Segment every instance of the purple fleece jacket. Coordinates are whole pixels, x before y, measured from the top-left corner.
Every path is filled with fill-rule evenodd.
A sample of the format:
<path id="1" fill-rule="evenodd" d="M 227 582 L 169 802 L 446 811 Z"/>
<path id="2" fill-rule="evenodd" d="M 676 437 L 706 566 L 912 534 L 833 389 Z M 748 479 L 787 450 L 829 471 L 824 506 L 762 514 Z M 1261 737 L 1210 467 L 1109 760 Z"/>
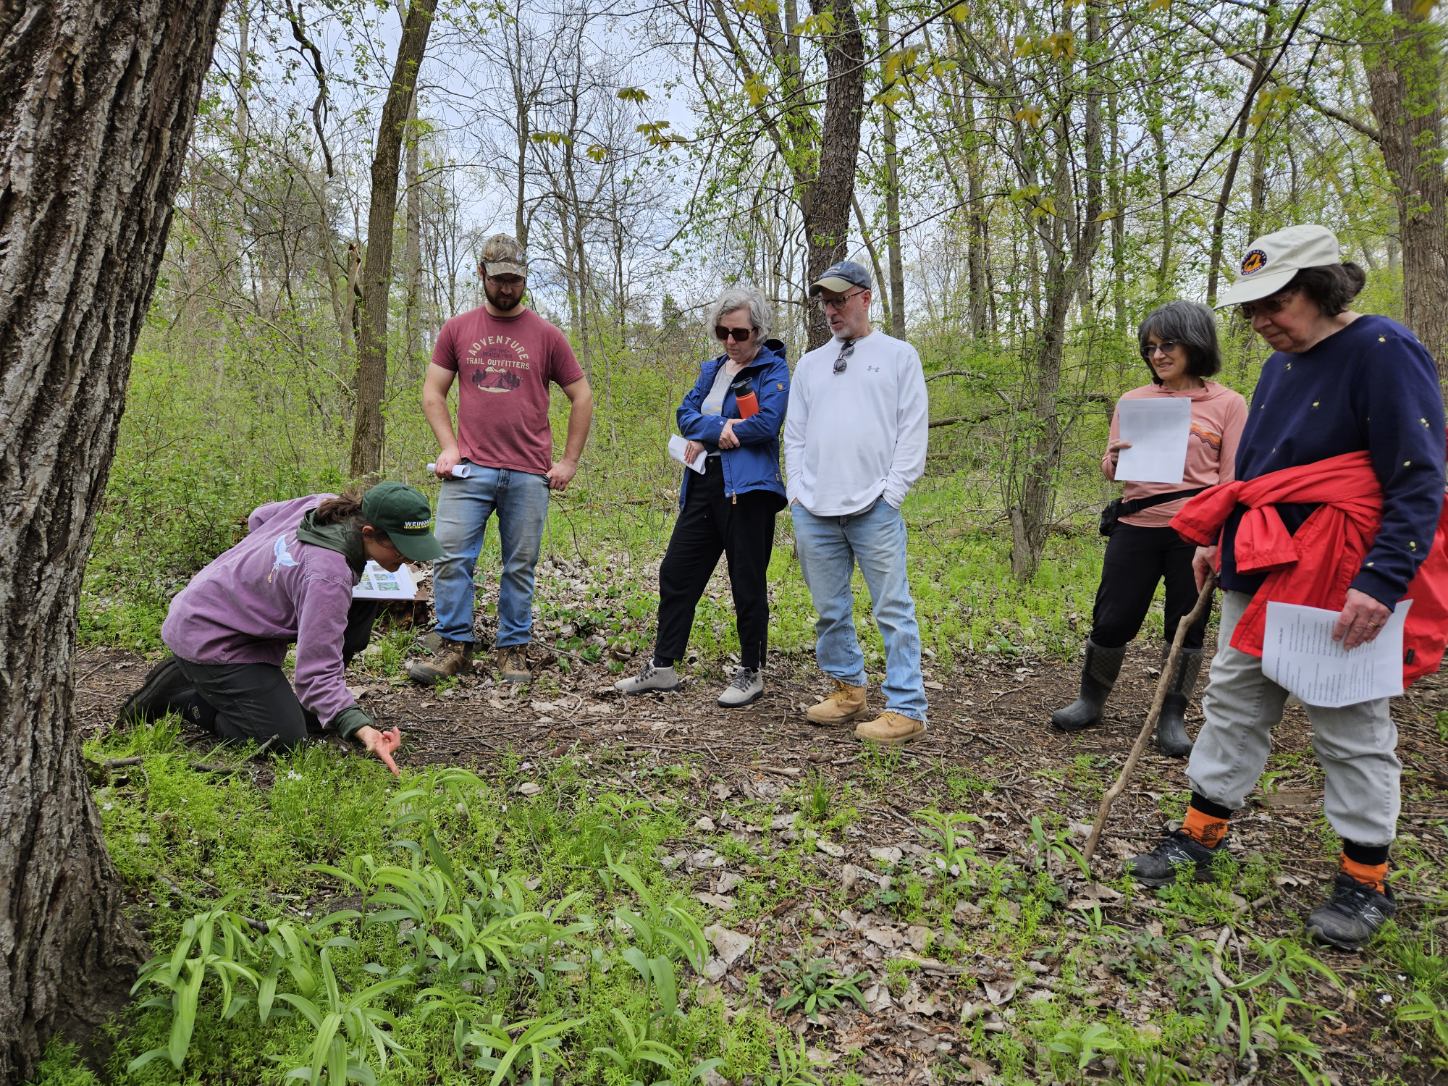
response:
<path id="1" fill-rule="evenodd" d="M 296 642 L 294 685 L 300 703 L 327 726 L 344 710 L 358 703 L 346 688 L 341 650 L 353 588 L 360 578 L 341 553 L 320 546 L 298 543 L 296 531 L 305 513 L 333 495 L 319 494 L 261 506 L 250 515 L 248 536 L 203 568 L 172 601 L 161 632 L 164 642 L 177 656 L 192 663 L 222 665 L 261 663 L 282 666 L 289 644 Z"/>

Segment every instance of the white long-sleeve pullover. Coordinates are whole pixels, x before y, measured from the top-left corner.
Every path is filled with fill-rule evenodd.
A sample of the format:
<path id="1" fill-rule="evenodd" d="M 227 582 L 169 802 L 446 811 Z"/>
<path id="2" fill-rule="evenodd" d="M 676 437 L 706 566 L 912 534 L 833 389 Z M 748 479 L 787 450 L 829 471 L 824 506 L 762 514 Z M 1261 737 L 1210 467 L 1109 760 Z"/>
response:
<path id="1" fill-rule="evenodd" d="M 788 498 L 818 516 L 844 516 L 864 510 L 880 496 L 897 509 L 924 470 L 928 435 L 928 401 L 920 358 L 914 347 L 877 330 L 855 341 L 843 372 L 833 372 L 846 341 L 834 339 L 801 357 L 793 375 L 784 430 Z"/>

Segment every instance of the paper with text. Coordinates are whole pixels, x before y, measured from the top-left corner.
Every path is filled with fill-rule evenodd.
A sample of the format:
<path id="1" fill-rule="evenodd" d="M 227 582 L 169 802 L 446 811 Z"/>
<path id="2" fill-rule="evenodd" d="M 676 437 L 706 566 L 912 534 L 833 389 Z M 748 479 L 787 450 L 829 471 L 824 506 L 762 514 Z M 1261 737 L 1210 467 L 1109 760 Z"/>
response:
<path id="1" fill-rule="evenodd" d="M 1131 442 L 1131 447 L 1120 451 L 1115 476 L 1116 481 L 1179 483 L 1183 480 L 1187 447 L 1191 422 L 1191 403 L 1190 399 L 1173 397 L 1161 399 L 1123 400 L 1118 403 L 1119 439 Z"/>
<path id="2" fill-rule="evenodd" d="M 1270 601 L 1267 605 L 1262 668 L 1264 675 L 1309 705 L 1332 708 L 1403 694 L 1403 636 L 1405 619 L 1412 601 L 1401 601 L 1375 639 L 1348 651 L 1330 637 L 1340 612 Z"/>
<path id="3" fill-rule="evenodd" d="M 389 572 L 373 561 L 369 561 L 358 584 L 354 588 L 352 593 L 353 599 L 380 600 L 412 600 L 416 598 L 417 590 L 416 583 L 408 566 L 403 563 L 396 572 Z"/>
<path id="4" fill-rule="evenodd" d="M 705 474 L 705 454 L 699 454 L 692 463 L 687 462 L 684 457 L 687 442 L 680 435 L 671 435 L 668 444 L 668 451 L 670 456 L 700 474 Z"/>

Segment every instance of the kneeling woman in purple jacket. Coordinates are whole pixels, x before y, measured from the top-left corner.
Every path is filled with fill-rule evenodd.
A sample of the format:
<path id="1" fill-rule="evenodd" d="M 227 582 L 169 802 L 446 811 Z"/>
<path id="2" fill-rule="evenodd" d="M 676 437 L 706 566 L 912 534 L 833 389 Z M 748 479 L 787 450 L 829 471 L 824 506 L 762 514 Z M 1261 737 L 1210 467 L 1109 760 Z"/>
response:
<path id="1" fill-rule="evenodd" d="M 309 723 L 359 744 L 398 774 L 392 754 L 402 742 L 399 729 L 380 729 L 347 689 L 344 676 L 347 661 L 367 644 L 378 606 L 370 601 L 354 601 L 351 595 L 369 559 L 394 572 L 404 560 L 431 561 L 443 554 L 430 529 L 431 511 L 425 495 L 404 483 L 382 482 L 362 493 L 315 495 L 263 505 L 250 515 L 248 536 L 209 564 L 173 599 L 161 632 L 173 655 L 156 666 L 120 711 L 119 723 L 154 719 L 174 711 L 224 739 L 268 741 L 284 751 L 305 739 Z M 296 643 L 295 690 L 281 669 L 289 644 Z"/>
<path id="2" fill-rule="evenodd" d="M 710 309 L 710 324 L 725 353 L 702 364 L 699 377 L 676 411 L 680 432 L 687 441 L 685 460 L 704 471 L 684 470 L 679 513 L 661 568 L 657 642 L 653 657 L 639 675 L 614 683 L 622 694 L 672 690 L 682 683 L 672 664 L 683 655 L 697 606 L 721 554 L 726 554 L 735 607 L 741 666 L 717 700 L 721 707 L 745 706 L 763 694 L 762 674 L 768 630 L 767 569 L 772 551 L 775 516 L 786 503 L 779 467 L 779 437 L 788 400 L 789 374 L 782 341 L 767 338 L 771 313 L 764 296 L 752 286 L 726 289 Z"/>

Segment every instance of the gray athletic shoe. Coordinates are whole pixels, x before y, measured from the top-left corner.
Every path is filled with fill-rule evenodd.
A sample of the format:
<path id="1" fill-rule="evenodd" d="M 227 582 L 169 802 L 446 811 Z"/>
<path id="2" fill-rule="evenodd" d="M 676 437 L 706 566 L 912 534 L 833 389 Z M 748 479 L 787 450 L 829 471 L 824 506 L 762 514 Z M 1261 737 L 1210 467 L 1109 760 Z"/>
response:
<path id="1" fill-rule="evenodd" d="M 1343 873 L 1339 873 L 1335 879 L 1330 899 L 1312 911 L 1307 920 L 1307 933 L 1317 940 L 1345 950 L 1357 950 L 1370 941 L 1382 925 L 1396 914 L 1397 906 L 1391 896 L 1383 894 Z"/>
<path id="2" fill-rule="evenodd" d="M 1196 882 L 1210 881 L 1215 858 L 1225 853 L 1220 846 L 1208 848 L 1178 829 L 1165 835 L 1153 849 L 1126 861 L 1126 872 L 1139 882 L 1150 887 L 1159 887 L 1175 882 L 1179 870 L 1189 871 Z"/>
<path id="3" fill-rule="evenodd" d="M 763 694 L 764 688 L 761 669 L 740 667 L 729 684 L 716 700 L 720 707 L 733 708 L 745 706 L 758 699 Z"/>
<path id="4" fill-rule="evenodd" d="M 626 695 L 640 694 L 655 691 L 671 691 L 679 688 L 682 682 L 673 666 L 657 667 L 650 660 L 639 675 L 617 681 L 613 686 L 617 691 Z"/>

